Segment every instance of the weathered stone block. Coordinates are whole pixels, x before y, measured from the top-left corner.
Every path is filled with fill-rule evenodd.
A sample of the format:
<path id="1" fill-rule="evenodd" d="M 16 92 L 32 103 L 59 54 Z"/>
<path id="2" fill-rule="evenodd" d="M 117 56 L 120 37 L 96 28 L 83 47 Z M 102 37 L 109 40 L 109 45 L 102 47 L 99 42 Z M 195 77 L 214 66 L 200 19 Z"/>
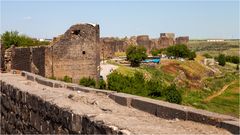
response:
<path id="1" fill-rule="evenodd" d="M 26 76 L 27 80 L 35 81 L 35 77 L 31 75 L 27 74 Z"/>
<path id="2" fill-rule="evenodd" d="M 216 126 L 218 126 L 219 128 L 220 124 L 221 119 L 220 119 L 217 117 L 218 116 L 213 113 L 206 111 L 198 109 L 190 109 L 192 110 L 188 110 L 188 113 L 187 120 L 189 120 L 202 123 L 211 125 Z"/>
<path id="3" fill-rule="evenodd" d="M 151 114 L 156 115 L 157 113 L 157 104 L 155 103 L 150 102 L 150 100 L 139 98 L 133 98 L 131 104 L 131 106 L 137 109 L 141 110 L 145 112 L 147 112 Z"/>
<path id="4" fill-rule="evenodd" d="M 80 133 L 82 132 L 82 124 L 81 126 L 82 123 L 81 116 L 77 115 L 72 113 L 72 118 L 71 116 L 70 123 L 68 129 L 73 132 Z"/>
<path id="5" fill-rule="evenodd" d="M 25 71 L 21 71 L 21 76 L 25 77 L 26 76 L 26 72 Z"/>
<path id="6" fill-rule="evenodd" d="M 240 134 L 240 121 L 239 120 L 233 121 L 229 121 L 225 120 L 227 121 L 223 121 L 222 120 L 221 125 L 220 127 L 225 129 L 229 131 L 234 134 Z"/>
<path id="7" fill-rule="evenodd" d="M 176 118 L 186 120 L 187 118 L 187 108 L 185 108 L 179 105 L 163 102 L 160 101 L 157 107 L 157 116 L 162 118 L 169 119 L 174 119 Z"/>
<path id="8" fill-rule="evenodd" d="M 36 82 L 38 82 L 40 84 L 51 87 L 53 87 L 53 82 L 52 82 L 48 79 L 46 79 L 41 77 L 37 77 L 35 78 Z"/>
<path id="9" fill-rule="evenodd" d="M 136 96 L 128 94 L 120 93 L 113 93 L 108 96 L 115 101 L 117 103 L 124 106 L 131 106 L 131 102 L 133 97 L 137 97 Z"/>

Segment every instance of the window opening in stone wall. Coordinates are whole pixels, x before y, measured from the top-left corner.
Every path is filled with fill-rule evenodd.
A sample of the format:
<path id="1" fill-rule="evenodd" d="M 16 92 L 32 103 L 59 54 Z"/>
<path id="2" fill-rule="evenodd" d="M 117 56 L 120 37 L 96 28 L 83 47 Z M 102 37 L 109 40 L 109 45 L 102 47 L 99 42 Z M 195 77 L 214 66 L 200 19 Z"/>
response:
<path id="1" fill-rule="evenodd" d="M 82 54 L 85 54 L 87 52 L 83 51 Z"/>
<path id="2" fill-rule="evenodd" d="M 73 29 L 72 34 L 76 35 L 80 35 L 80 30 L 74 30 Z"/>

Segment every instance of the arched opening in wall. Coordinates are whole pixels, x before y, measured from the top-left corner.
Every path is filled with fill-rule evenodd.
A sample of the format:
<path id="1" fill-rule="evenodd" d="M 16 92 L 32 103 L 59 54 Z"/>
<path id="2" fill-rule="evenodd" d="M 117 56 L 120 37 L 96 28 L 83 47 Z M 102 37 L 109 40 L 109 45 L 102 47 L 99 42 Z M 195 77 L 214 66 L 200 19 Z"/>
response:
<path id="1" fill-rule="evenodd" d="M 74 30 L 73 29 L 72 34 L 76 35 L 80 35 L 80 30 Z"/>

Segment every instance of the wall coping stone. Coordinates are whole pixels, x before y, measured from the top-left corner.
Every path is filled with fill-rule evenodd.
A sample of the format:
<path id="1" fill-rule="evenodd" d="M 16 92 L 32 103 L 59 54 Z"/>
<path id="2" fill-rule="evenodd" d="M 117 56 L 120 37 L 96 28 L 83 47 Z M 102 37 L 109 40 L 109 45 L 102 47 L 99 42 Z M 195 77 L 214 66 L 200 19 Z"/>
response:
<path id="1" fill-rule="evenodd" d="M 180 105 L 167 102 L 134 95 L 122 93 L 114 92 L 116 91 L 103 90 L 92 88 L 86 87 L 71 83 L 67 83 L 55 80 L 48 79 L 35 74 L 24 71 L 21 71 L 21 75 L 26 77 L 28 80 L 39 82 L 38 80 L 45 82 L 41 84 L 52 87 L 55 87 L 57 83 L 57 85 L 61 85 L 65 88 L 76 91 L 79 91 L 95 93 L 100 93 L 108 96 L 117 103 L 121 105 L 135 108 L 162 118 L 169 119 L 176 119 L 188 120 L 198 122 L 205 124 L 211 125 L 226 129 L 227 130 L 234 134 L 239 134 L 240 132 L 240 126 L 239 124 L 240 120 L 237 118 L 230 116 L 199 109 L 194 108 L 189 106 Z"/>

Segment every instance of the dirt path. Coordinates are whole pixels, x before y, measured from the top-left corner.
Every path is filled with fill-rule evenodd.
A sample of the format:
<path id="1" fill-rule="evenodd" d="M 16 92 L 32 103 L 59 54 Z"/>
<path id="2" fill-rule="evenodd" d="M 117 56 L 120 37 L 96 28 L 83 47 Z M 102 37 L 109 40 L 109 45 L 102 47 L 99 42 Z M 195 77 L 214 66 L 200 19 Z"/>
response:
<path id="1" fill-rule="evenodd" d="M 105 64 L 101 63 L 100 66 L 101 67 L 100 71 L 100 75 L 104 77 L 103 78 L 106 82 L 107 78 L 107 74 L 108 75 L 114 70 L 118 68 L 118 66 L 110 64 L 104 63 Z"/>
<path id="2" fill-rule="evenodd" d="M 222 94 L 228 87 L 236 82 L 236 81 L 237 80 L 233 81 L 230 83 L 226 85 L 220 90 L 212 95 L 207 97 L 204 101 L 205 102 L 209 102 L 210 101 L 214 98 Z"/>

